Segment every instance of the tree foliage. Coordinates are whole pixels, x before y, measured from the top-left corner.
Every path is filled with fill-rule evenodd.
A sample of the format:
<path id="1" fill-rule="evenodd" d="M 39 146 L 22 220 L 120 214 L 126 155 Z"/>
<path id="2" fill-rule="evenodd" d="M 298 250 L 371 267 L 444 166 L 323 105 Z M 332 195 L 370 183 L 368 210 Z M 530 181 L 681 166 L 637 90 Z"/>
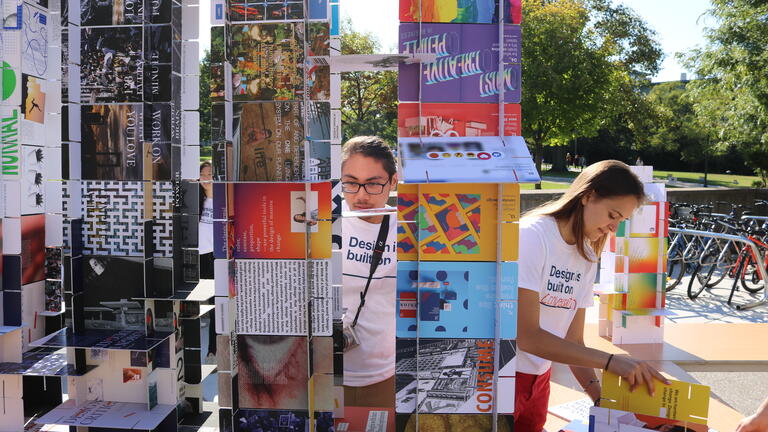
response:
<path id="1" fill-rule="evenodd" d="M 768 2 L 753 0 L 712 0 L 713 7 L 708 13 L 715 18 L 716 26 L 708 29 L 705 34 L 707 41 L 706 47 L 695 49 L 683 56 L 685 65 L 695 71 L 699 79 L 689 84 L 689 96 L 694 109 L 719 149 L 733 147 L 743 154 L 745 160 L 762 179 L 764 184 L 768 184 L 768 73 Z"/>
<path id="2" fill-rule="evenodd" d="M 647 102 L 639 91 L 639 86 L 647 76 L 657 73 L 662 56 L 655 34 L 638 15 L 625 6 L 615 5 L 609 0 L 523 0 L 523 67 L 522 104 L 524 108 L 523 135 L 534 148 L 537 167 L 541 166 L 542 145 L 563 145 L 573 138 L 594 136 L 610 123 L 618 121 L 632 131 L 643 132 L 647 124 Z"/>
<path id="3" fill-rule="evenodd" d="M 342 74 L 342 127 L 345 140 L 358 135 L 377 135 L 383 138 L 393 146 L 397 141 L 397 72 L 393 71 L 383 72 L 351 72 Z M 346 20 L 342 25 L 341 44 L 342 55 L 357 54 L 372 54 L 380 52 L 380 43 L 375 35 L 370 32 L 361 32 L 353 29 L 350 21 Z"/>
<path id="4" fill-rule="evenodd" d="M 680 82 L 668 82 L 656 85 L 651 90 L 648 96 L 648 101 L 654 108 L 657 115 L 657 121 L 652 125 L 648 145 L 662 151 L 679 155 L 682 161 L 691 162 L 698 162 L 704 159 L 705 155 L 712 156 L 723 152 L 713 151 L 710 147 L 711 140 L 706 125 L 701 124 L 686 90 L 687 84 Z"/>
<path id="5" fill-rule="evenodd" d="M 200 130 L 200 140 L 201 144 L 210 144 L 211 136 L 211 102 L 210 98 L 211 90 L 210 86 L 211 74 L 211 55 L 209 50 L 206 50 L 200 65 L 199 98 Z"/>

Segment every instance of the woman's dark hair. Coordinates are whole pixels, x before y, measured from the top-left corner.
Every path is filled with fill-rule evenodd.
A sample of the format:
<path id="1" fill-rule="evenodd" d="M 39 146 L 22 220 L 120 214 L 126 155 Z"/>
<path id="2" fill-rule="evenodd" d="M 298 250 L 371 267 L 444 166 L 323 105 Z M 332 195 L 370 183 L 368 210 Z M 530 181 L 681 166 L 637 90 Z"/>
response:
<path id="1" fill-rule="evenodd" d="M 641 204 L 645 199 L 644 185 L 625 163 L 615 160 L 605 160 L 591 165 L 583 170 L 563 195 L 559 198 L 527 212 L 524 216 L 539 215 L 547 215 L 552 216 L 557 220 L 567 221 L 572 219 L 572 227 L 576 240 L 576 246 L 579 253 L 582 257 L 590 261 L 595 261 L 601 253 L 607 238 L 607 233 L 597 240 L 589 243 L 597 257 L 589 257 L 585 248 L 585 237 L 582 199 L 593 192 L 600 199 L 624 196 L 634 196 Z"/>
<path id="2" fill-rule="evenodd" d="M 390 178 L 396 174 L 397 170 L 395 159 L 391 149 L 388 144 L 386 144 L 382 138 L 375 136 L 359 136 L 350 139 L 344 144 L 342 152 L 342 167 L 348 158 L 356 154 L 360 154 L 364 156 L 369 157 L 381 162 L 384 170 L 386 171 Z"/>

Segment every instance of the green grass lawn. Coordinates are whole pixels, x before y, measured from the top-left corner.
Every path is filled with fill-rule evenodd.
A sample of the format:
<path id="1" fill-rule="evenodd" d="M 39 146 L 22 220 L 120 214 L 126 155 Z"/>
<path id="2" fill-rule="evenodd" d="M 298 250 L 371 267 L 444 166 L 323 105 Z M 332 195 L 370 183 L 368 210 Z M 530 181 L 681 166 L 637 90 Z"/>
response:
<path id="1" fill-rule="evenodd" d="M 747 188 L 752 187 L 752 183 L 760 178 L 756 176 L 749 176 L 725 174 L 720 174 L 708 173 L 708 184 L 718 186 Z M 697 183 L 703 185 L 703 179 L 704 173 L 698 172 L 688 172 L 668 171 L 654 170 L 654 178 L 661 180 L 666 179 L 669 173 L 679 181 L 690 183 Z M 544 171 L 541 176 L 549 177 L 574 178 L 580 173 L 573 171 L 564 172 Z M 733 183 L 735 179 L 738 183 Z"/>
<path id="2" fill-rule="evenodd" d="M 749 176 L 725 174 L 718 174 L 708 173 L 708 184 L 729 187 L 752 187 L 752 183 L 760 178 L 756 176 Z M 661 179 L 665 179 L 670 174 L 678 180 L 684 182 L 699 183 L 703 185 L 703 179 L 704 173 L 694 172 L 688 172 L 666 171 L 654 170 L 654 178 Z M 735 179 L 737 183 L 733 183 Z"/>
<path id="3" fill-rule="evenodd" d="M 542 183 L 542 189 L 567 189 L 570 184 L 566 183 L 562 183 L 550 182 L 546 181 Z M 521 184 L 521 190 L 531 190 L 535 189 L 535 184 Z"/>

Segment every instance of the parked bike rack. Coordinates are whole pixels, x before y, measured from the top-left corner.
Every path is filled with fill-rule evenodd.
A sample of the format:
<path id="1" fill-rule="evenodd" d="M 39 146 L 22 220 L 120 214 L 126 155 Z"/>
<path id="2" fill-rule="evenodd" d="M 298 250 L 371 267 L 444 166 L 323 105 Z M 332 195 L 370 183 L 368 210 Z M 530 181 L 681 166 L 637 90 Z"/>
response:
<path id="1" fill-rule="evenodd" d="M 765 267 L 764 258 L 755 243 L 745 237 L 729 234 L 711 232 L 695 230 L 679 229 L 670 227 L 668 232 L 676 234 L 679 233 L 688 236 L 694 236 L 704 238 L 722 239 L 723 240 L 737 242 L 745 244 L 749 246 L 756 257 L 758 270 L 763 282 L 763 299 L 744 305 L 736 305 L 736 310 L 741 310 L 750 309 L 768 303 L 768 274 Z M 750 216 L 751 218 L 760 219 L 764 218 L 768 221 L 768 217 Z"/>

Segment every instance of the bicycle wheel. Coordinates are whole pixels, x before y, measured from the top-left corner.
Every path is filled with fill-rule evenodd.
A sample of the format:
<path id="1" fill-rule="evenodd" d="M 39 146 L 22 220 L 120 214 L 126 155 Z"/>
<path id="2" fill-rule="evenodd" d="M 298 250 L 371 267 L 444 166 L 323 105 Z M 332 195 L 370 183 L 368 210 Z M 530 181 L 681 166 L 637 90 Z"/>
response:
<path id="1" fill-rule="evenodd" d="M 722 262 L 716 263 L 714 271 L 713 271 L 710 279 L 705 286 L 708 288 L 712 288 L 716 286 L 725 278 L 728 273 L 729 269 L 733 266 L 735 262 L 735 258 L 728 257 Z"/>
<path id="2" fill-rule="evenodd" d="M 687 291 L 688 292 L 688 296 L 691 300 L 695 300 L 701 293 L 704 290 L 716 267 L 715 265 L 708 265 L 699 263 L 696 266 L 690 279 Z M 702 274 L 701 278 L 698 276 Z"/>
<path id="3" fill-rule="evenodd" d="M 758 269 L 755 263 L 750 256 L 744 269 L 741 275 L 741 284 L 744 289 L 751 293 L 756 293 L 763 289 L 764 285 Z"/>
<path id="4" fill-rule="evenodd" d="M 667 283 L 665 287 L 665 292 L 670 292 L 679 285 L 682 279 L 686 272 L 688 265 L 680 258 L 672 260 L 668 260 L 667 271 Z"/>

